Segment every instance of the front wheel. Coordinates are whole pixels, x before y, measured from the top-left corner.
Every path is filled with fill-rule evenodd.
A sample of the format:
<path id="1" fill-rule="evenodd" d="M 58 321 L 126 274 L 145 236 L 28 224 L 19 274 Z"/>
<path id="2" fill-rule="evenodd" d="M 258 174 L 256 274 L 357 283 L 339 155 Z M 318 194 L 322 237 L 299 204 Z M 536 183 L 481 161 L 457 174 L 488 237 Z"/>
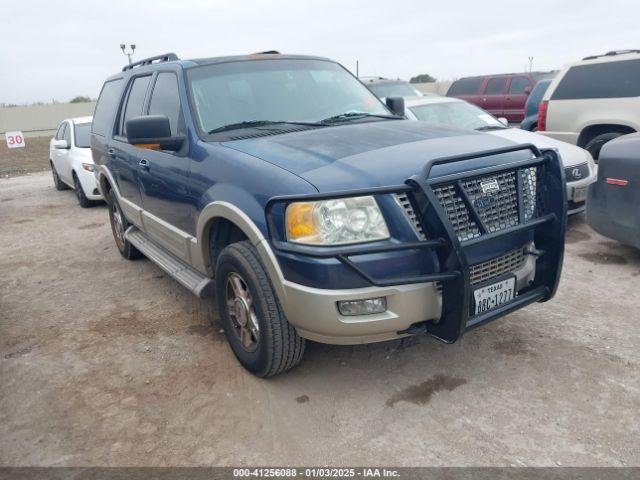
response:
<path id="1" fill-rule="evenodd" d="M 116 245 L 121 255 L 125 258 L 129 260 L 140 258 L 142 256 L 141 252 L 134 247 L 125 237 L 125 233 L 129 225 L 120 207 L 113 189 L 108 192 L 107 199 L 109 215 L 112 231 Z"/>
<path id="2" fill-rule="evenodd" d="M 94 202 L 93 202 L 87 198 L 85 193 L 82 187 L 76 174 L 74 172 L 73 176 L 74 186 L 75 193 L 78 200 L 79 204 L 82 208 L 88 208 L 94 205 Z"/>
<path id="3" fill-rule="evenodd" d="M 216 300 L 225 333 L 233 352 L 244 367 L 258 377 L 268 377 L 287 371 L 300 363 L 305 347 L 305 340 L 300 337 L 293 326 L 287 321 L 255 248 L 247 240 L 229 245 L 222 250 L 216 264 Z"/>

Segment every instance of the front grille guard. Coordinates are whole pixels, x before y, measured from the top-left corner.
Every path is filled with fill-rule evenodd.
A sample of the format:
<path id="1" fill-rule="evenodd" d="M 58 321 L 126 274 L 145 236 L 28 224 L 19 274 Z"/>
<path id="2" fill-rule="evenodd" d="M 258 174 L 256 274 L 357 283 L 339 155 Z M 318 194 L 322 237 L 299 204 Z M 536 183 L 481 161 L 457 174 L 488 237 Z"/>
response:
<path id="1" fill-rule="evenodd" d="M 422 326 L 410 329 L 408 333 L 423 331 L 447 343 L 455 342 L 466 330 L 476 327 L 536 301 L 548 301 L 555 293 L 560 277 L 563 262 L 567 203 L 564 170 L 556 153 L 552 151 L 541 152 L 531 143 L 470 154 L 434 159 L 427 163 L 420 174 L 412 176 L 402 185 L 297 196 L 281 196 L 270 198 L 265 208 L 270 243 L 273 249 L 280 252 L 305 255 L 316 258 L 335 258 L 351 269 L 370 284 L 379 287 L 430 282 L 442 282 L 442 315 L 438 321 L 425 321 Z M 368 195 L 381 195 L 405 193 L 412 197 L 419 218 L 428 239 L 414 242 L 323 247 L 294 244 L 278 239 L 273 210 L 276 205 L 282 205 L 285 210 L 287 204 L 297 201 L 323 200 Z M 487 312 L 477 315 L 470 315 L 471 290 L 470 269 L 465 252 L 465 248 L 525 231 L 533 231 L 537 260 L 534 282 L 521 290 L 513 300 Z M 434 192 L 434 186 L 459 182 L 466 178 L 488 175 L 510 170 L 517 170 L 519 224 L 490 233 L 482 227 L 482 235 L 461 242 Z M 419 249 L 435 251 L 441 271 L 428 274 L 379 279 L 374 278 L 353 262 L 351 256 Z M 496 166 L 474 169 L 433 179 L 429 178 L 433 166 L 515 152 L 529 149 L 535 157 Z M 537 188 L 537 199 L 546 209 L 536 218 L 525 217 L 521 170 L 543 165 Z M 468 196 L 462 198 L 472 218 L 481 226 L 483 222 Z"/>

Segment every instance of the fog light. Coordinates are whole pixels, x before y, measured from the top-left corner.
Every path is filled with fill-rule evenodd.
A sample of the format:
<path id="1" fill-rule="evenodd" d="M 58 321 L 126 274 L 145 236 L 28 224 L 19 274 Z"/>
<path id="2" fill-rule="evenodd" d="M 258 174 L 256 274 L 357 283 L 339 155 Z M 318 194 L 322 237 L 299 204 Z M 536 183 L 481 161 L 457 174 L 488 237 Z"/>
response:
<path id="1" fill-rule="evenodd" d="M 339 312 L 344 316 L 365 315 L 381 313 L 387 310 L 386 297 L 378 297 L 378 298 L 355 300 L 349 300 L 337 302 Z"/>

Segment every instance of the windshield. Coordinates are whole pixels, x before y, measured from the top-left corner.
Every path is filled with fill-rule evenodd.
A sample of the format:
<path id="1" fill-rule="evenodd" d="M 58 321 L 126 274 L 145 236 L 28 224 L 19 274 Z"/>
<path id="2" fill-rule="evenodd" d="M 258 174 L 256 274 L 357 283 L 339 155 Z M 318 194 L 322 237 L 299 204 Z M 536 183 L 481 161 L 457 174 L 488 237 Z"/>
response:
<path id="1" fill-rule="evenodd" d="M 83 123 L 81 124 L 75 124 L 74 128 L 75 146 L 79 148 L 90 148 L 91 123 Z"/>
<path id="2" fill-rule="evenodd" d="M 504 126 L 494 117 L 485 111 L 477 107 L 465 102 L 444 102 L 438 103 L 419 105 L 409 107 L 412 113 L 420 120 L 425 121 L 430 123 L 469 129 L 504 128 Z"/>
<path id="3" fill-rule="evenodd" d="M 195 116 L 202 132 L 210 132 L 228 125 L 260 121 L 295 122 L 319 122 L 324 119 L 349 112 L 360 112 L 376 115 L 390 115 L 388 111 L 378 99 L 341 66 L 330 61 L 299 59 L 280 59 L 276 60 L 242 61 L 203 66 L 187 70 L 188 83 L 195 110 Z"/>
<path id="4" fill-rule="evenodd" d="M 408 83 L 404 81 L 399 81 L 397 82 L 387 82 L 373 83 L 368 85 L 369 89 L 379 98 L 397 97 L 420 96 L 421 94 Z"/>

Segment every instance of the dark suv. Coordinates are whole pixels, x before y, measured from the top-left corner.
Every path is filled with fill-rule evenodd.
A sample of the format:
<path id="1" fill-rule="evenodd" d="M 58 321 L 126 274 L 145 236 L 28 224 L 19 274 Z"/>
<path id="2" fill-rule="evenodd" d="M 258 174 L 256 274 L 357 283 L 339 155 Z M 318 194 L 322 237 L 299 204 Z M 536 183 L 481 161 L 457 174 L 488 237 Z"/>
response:
<path id="1" fill-rule="evenodd" d="M 484 109 L 496 117 L 503 117 L 512 123 L 520 123 L 525 117 L 525 105 L 528 97 L 535 85 L 540 79 L 548 77 L 552 73 L 536 72 L 520 73 L 467 77 L 454 81 L 447 92 L 447 96 L 463 99 Z"/>
<path id="2" fill-rule="evenodd" d="M 563 168 L 554 152 L 542 154 L 532 145 L 517 145 L 496 136 L 404 120 L 402 99 L 388 98 L 386 106 L 342 66 L 325 58 L 270 53 L 182 61 L 171 53 L 134 63 L 105 81 L 93 119 L 92 150 L 101 191 L 108 200 L 110 220 L 117 248 L 128 260 L 144 254 L 199 297 L 215 296 L 226 335 L 240 363 L 258 376 L 271 376 L 295 366 L 301 359 L 307 339 L 328 343 L 349 344 L 380 341 L 425 333 L 453 343 L 463 332 L 536 301 L 552 298 L 561 272 L 566 212 Z"/>

